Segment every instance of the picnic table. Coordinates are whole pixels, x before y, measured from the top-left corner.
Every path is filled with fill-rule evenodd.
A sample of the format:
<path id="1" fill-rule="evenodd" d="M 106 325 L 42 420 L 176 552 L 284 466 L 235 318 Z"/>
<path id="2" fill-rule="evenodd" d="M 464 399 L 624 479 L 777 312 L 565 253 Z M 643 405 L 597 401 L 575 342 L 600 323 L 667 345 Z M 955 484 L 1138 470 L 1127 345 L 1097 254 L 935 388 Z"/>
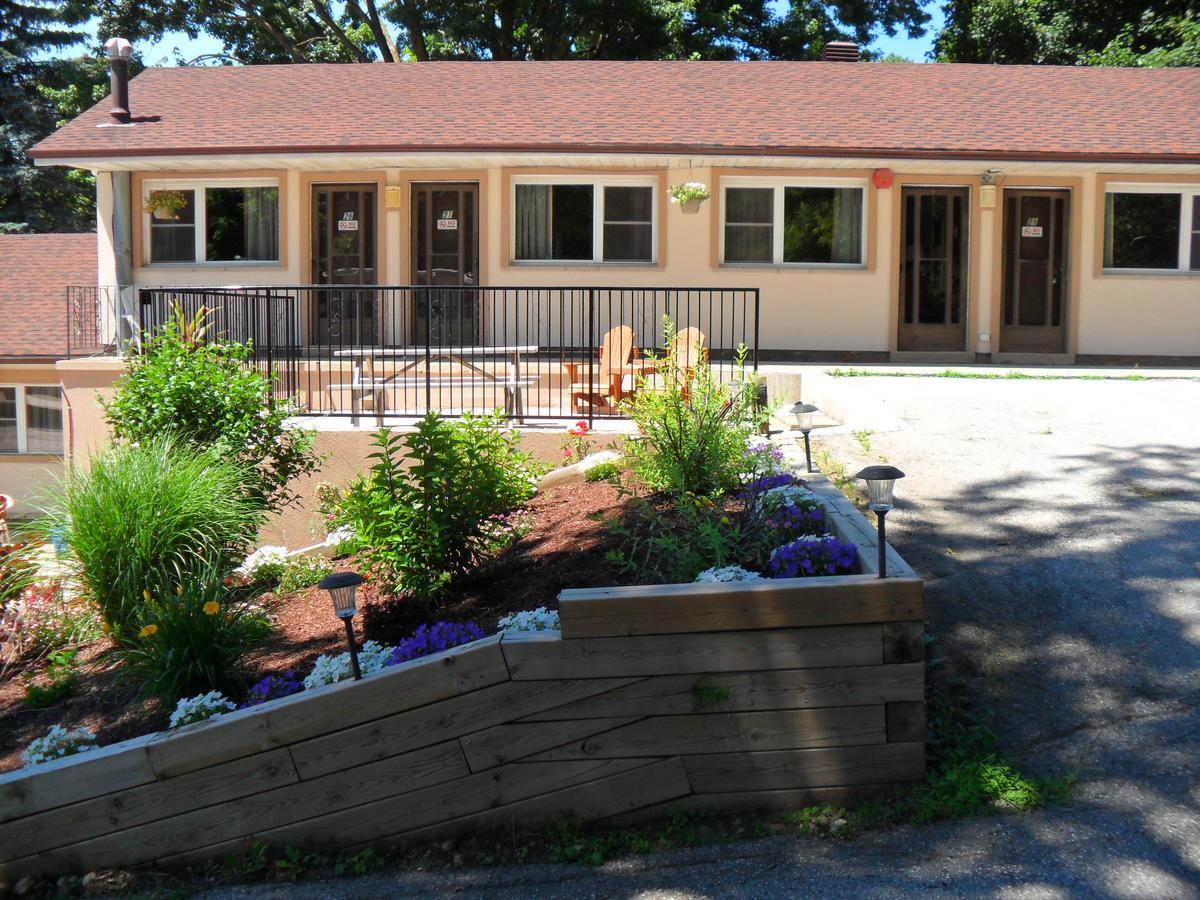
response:
<path id="1" fill-rule="evenodd" d="M 521 375 L 522 356 L 538 353 L 538 345 L 469 345 L 463 346 L 362 347 L 336 351 L 334 357 L 357 359 L 355 380 L 351 387 L 352 421 L 357 423 L 360 393 L 376 393 L 376 418 L 382 420 L 382 411 L 378 398 L 389 386 L 403 379 L 423 362 L 451 362 L 476 375 L 468 381 L 461 378 L 451 379 L 456 383 L 501 384 L 505 393 L 505 413 L 524 423 L 524 389 L 537 379 Z M 391 375 L 382 379 L 375 378 L 376 360 L 409 360 Z M 506 357 L 508 361 L 504 376 L 475 364 L 474 359 Z M 428 381 L 431 375 L 427 372 L 424 381 Z M 366 372 L 357 371 L 360 364 Z"/>

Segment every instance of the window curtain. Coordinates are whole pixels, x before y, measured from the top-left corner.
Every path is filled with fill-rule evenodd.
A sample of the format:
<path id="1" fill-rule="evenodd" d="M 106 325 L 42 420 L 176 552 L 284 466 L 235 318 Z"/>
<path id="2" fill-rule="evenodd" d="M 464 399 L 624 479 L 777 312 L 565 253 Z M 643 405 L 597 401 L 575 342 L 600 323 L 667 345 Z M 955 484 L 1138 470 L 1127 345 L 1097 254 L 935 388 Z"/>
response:
<path id="1" fill-rule="evenodd" d="M 832 263 L 861 263 L 862 237 L 862 206 L 863 192 L 855 187 L 834 190 L 834 218 Z"/>
<path id="2" fill-rule="evenodd" d="M 246 236 L 246 259 L 255 260 L 278 260 L 278 189 L 273 187 L 245 188 L 243 211 L 244 219 L 244 232 Z"/>
<path id="3" fill-rule="evenodd" d="M 515 259 L 538 260 L 551 258 L 551 185 L 516 185 L 516 224 Z"/>

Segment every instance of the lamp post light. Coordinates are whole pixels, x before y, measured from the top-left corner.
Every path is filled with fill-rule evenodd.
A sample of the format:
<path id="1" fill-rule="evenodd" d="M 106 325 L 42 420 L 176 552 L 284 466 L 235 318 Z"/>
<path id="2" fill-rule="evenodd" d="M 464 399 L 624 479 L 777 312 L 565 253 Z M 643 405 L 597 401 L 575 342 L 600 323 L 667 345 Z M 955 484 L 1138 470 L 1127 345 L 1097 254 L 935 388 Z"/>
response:
<path id="1" fill-rule="evenodd" d="M 886 543 L 885 516 L 893 507 L 894 488 L 896 480 L 905 477 L 903 472 L 894 466 L 886 465 L 875 465 L 864 468 L 855 476 L 866 481 L 868 490 L 868 506 L 876 514 L 878 541 L 878 578 L 886 578 Z"/>
<path id="2" fill-rule="evenodd" d="M 360 575 L 354 572 L 344 571 L 329 574 L 319 582 L 318 587 L 328 591 L 333 602 L 335 615 L 342 620 L 345 626 L 349 651 L 351 658 L 354 679 L 359 681 L 362 677 L 358 659 L 357 648 L 352 619 L 356 613 L 356 588 L 365 581 Z"/>
<path id="3" fill-rule="evenodd" d="M 795 418 L 798 430 L 802 432 L 804 439 L 806 464 L 807 472 L 811 473 L 813 471 L 811 459 L 810 434 L 813 427 L 813 415 L 820 410 L 815 405 L 809 404 L 797 403 L 791 409 L 792 414 Z"/>

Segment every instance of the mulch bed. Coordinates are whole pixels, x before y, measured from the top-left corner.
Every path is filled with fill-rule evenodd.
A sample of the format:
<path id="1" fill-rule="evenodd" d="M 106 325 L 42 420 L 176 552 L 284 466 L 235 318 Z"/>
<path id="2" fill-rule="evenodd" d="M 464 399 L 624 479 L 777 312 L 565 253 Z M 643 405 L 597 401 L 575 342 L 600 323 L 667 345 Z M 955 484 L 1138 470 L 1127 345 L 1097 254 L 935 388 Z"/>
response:
<path id="1" fill-rule="evenodd" d="M 615 514 L 622 506 L 615 487 L 602 483 L 562 485 L 534 498 L 528 506 L 532 519 L 531 531 L 478 572 L 456 585 L 453 598 L 424 618 L 475 622 L 487 633 L 494 633 L 498 619 L 511 613 L 541 606 L 556 608 L 558 592 L 569 587 L 606 586 L 630 583 L 630 578 L 604 559 L 612 541 L 594 514 Z M 106 639 L 80 648 L 77 694 L 47 710 L 29 710 L 24 703 L 25 677 L 38 669 L 37 665 L 10 672 L 0 684 L 0 773 L 21 767 L 21 751 L 57 723 L 69 728 L 87 727 L 95 731 L 102 746 L 166 728 L 169 712 L 157 701 L 138 697 L 137 686 L 125 679 Z M 270 637 L 247 658 L 248 682 L 290 670 L 303 677 L 320 654 L 340 653 L 346 647 L 343 626 L 333 615 L 328 594 L 315 587 L 281 598 L 269 593 L 261 598 L 276 623 Z M 362 588 L 362 605 L 382 601 L 378 587 L 369 583 Z"/>

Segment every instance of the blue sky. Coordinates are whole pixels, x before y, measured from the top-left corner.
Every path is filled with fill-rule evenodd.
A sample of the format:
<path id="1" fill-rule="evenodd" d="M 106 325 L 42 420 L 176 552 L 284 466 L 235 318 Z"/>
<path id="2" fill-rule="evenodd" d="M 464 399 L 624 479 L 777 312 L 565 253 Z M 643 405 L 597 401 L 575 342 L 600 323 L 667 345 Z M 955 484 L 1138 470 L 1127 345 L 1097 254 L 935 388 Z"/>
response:
<path id="1" fill-rule="evenodd" d="M 202 55 L 219 53 L 222 49 L 221 42 L 204 34 L 194 41 L 184 33 L 170 33 L 161 40 L 149 45 L 144 44 L 139 48 L 146 63 L 152 65 L 171 65 L 180 60 L 188 61 Z M 892 37 L 882 36 L 871 43 L 871 48 L 885 53 L 895 53 L 918 62 L 925 61 L 926 55 L 931 50 L 933 36 L 940 27 L 943 19 L 940 0 L 930 0 L 926 5 L 933 18 L 923 37 L 911 39 L 902 33 Z"/>

